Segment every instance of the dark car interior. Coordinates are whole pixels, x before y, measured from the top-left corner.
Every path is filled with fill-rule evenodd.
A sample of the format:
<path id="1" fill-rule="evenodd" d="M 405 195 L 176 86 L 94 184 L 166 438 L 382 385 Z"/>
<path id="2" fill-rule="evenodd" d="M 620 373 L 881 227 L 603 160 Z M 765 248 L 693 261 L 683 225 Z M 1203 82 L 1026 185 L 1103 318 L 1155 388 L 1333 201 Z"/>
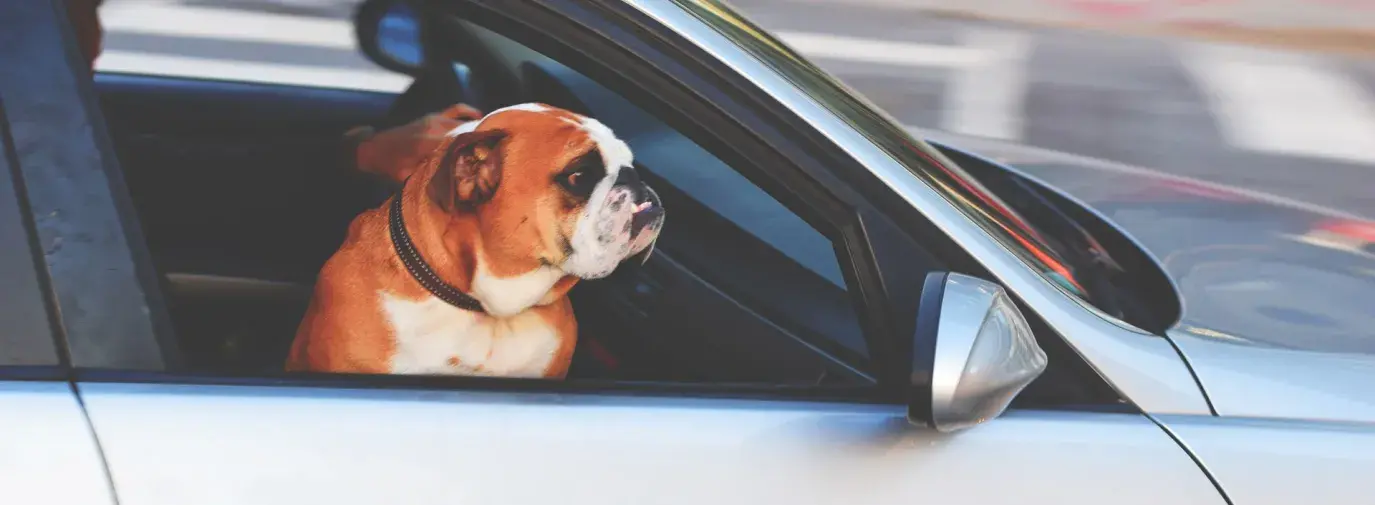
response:
<path id="1" fill-rule="evenodd" d="M 581 329 L 571 377 L 658 381 L 829 384 L 861 384 L 871 382 L 863 336 L 830 240 L 708 152 L 617 95 L 568 68 L 502 36 L 451 17 L 441 30 L 427 32 L 426 50 L 442 51 L 401 96 L 372 92 L 123 74 L 98 74 L 96 84 L 110 131 L 157 269 L 187 369 L 233 372 L 279 372 L 321 265 L 339 246 L 349 223 L 358 213 L 381 204 L 396 188 L 351 170 L 340 153 L 340 134 L 357 125 L 394 126 L 460 101 L 487 111 L 514 103 L 543 102 L 595 117 L 613 128 L 634 149 L 638 168 L 669 209 L 668 223 L 648 264 L 623 267 L 606 279 L 581 283 L 571 294 Z"/>

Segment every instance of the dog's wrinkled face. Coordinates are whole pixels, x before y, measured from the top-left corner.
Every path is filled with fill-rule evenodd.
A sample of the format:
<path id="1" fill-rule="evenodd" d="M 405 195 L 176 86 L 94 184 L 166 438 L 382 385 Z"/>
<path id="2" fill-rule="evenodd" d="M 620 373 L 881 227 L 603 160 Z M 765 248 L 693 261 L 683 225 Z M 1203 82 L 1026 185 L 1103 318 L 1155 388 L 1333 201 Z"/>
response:
<path id="1" fill-rule="evenodd" d="M 448 213 L 474 213 L 480 226 L 484 263 L 498 276 L 519 275 L 545 264 L 586 280 L 608 276 L 624 259 L 641 254 L 646 260 L 664 222 L 664 211 L 656 193 L 640 180 L 633 166 L 631 149 L 600 122 L 560 109 L 539 104 L 527 104 L 496 110 L 479 121 L 467 123 L 450 134 L 452 138 L 439 151 L 438 164 L 428 186 L 429 197 Z"/>

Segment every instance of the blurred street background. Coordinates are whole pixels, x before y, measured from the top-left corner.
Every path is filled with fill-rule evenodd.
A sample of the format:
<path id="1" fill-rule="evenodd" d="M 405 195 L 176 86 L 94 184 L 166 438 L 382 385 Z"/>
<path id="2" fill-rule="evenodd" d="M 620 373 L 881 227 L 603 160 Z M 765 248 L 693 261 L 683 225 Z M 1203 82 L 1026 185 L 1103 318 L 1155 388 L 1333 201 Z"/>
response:
<path id="1" fill-rule="evenodd" d="M 986 137 L 1097 158 L 1269 194 L 1348 215 L 1375 219 L 1375 34 L 1375 0 L 732 0 L 728 1 L 912 128 Z M 107 30 L 106 49 L 97 68 L 401 91 L 409 79 L 378 68 L 356 51 L 349 22 L 354 0 L 107 0 L 102 13 Z"/>

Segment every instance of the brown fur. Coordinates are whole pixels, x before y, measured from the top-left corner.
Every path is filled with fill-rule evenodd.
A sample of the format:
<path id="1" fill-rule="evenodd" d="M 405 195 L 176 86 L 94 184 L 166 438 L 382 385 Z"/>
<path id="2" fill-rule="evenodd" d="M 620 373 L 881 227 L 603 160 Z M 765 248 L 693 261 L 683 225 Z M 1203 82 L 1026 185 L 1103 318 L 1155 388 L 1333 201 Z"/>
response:
<path id="1" fill-rule="evenodd" d="M 550 112 L 506 111 L 487 118 L 475 132 L 446 140 L 405 185 L 402 207 L 403 219 L 419 253 L 444 280 L 464 292 L 470 292 L 479 253 L 490 275 L 509 278 L 529 272 L 545 264 L 560 264 L 567 253 L 559 238 L 570 236 L 581 208 L 572 205 L 552 187 L 552 177 L 570 162 L 596 146 L 577 126 L 564 120 L 577 117 L 552 107 Z M 321 269 L 313 297 L 290 351 L 286 371 L 389 374 L 396 338 L 379 304 L 379 294 L 384 292 L 403 299 L 422 300 L 431 295 L 412 277 L 395 254 L 388 230 L 388 203 L 365 212 L 352 221 L 343 244 Z M 577 325 L 567 294 L 578 278 L 566 275 L 534 306 L 527 309 L 540 315 L 563 339 L 545 376 L 560 379 L 566 375 L 576 342 Z M 447 167 L 441 162 L 456 142 L 471 142 L 478 148 L 457 154 L 465 160 Z M 475 202 L 472 208 L 447 205 L 429 190 L 443 185 L 454 200 Z M 478 141 L 501 136 L 499 144 Z M 496 163 L 489 167 L 475 167 L 472 163 Z"/>

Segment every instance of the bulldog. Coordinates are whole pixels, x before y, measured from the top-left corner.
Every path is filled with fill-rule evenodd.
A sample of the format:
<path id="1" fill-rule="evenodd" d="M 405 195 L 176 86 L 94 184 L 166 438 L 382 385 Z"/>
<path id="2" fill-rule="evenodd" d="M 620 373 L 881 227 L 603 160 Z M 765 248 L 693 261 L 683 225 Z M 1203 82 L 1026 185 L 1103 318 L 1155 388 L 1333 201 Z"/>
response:
<path id="1" fill-rule="evenodd" d="M 352 221 L 343 244 L 321 269 L 310 304 L 298 330 L 286 364 L 287 371 L 384 374 L 465 375 L 538 378 L 565 378 L 577 338 L 577 325 L 567 293 L 578 280 L 606 277 L 625 260 L 647 261 L 665 219 L 659 196 L 636 175 L 629 146 L 597 120 L 543 104 L 524 104 L 497 110 L 450 131 L 437 149 L 401 181 L 402 188 L 382 206 L 365 212 Z"/>

